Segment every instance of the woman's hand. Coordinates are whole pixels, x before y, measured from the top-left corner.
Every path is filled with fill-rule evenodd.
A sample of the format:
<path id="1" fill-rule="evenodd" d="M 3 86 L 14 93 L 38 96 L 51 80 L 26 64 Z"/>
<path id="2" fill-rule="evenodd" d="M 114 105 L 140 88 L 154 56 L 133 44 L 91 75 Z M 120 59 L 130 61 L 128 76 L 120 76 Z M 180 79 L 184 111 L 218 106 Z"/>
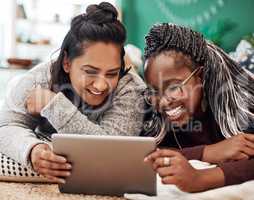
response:
<path id="1" fill-rule="evenodd" d="M 29 113 L 33 115 L 39 115 L 41 111 L 49 102 L 56 94 L 48 89 L 44 89 L 42 88 L 38 87 L 31 91 L 26 101 L 26 106 Z"/>
<path id="2" fill-rule="evenodd" d="M 247 134 L 242 134 L 234 136 L 228 139 L 226 139 L 222 141 L 215 144 L 209 145 L 206 146 L 203 153 L 203 157 L 202 160 L 206 162 L 212 163 L 216 163 L 229 161 L 246 160 L 248 159 L 252 156 L 254 156 L 254 136 L 253 134 L 249 134 L 245 133 Z"/>
<path id="3" fill-rule="evenodd" d="M 36 144 L 31 151 L 30 157 L 32 164 L 34 170 L 38 173 L 44 176 L 49 179 L 58 183 L 65 183 L 65 178 L 69 176 L 70 176 L 71 172 L 70 171 L 72 166 L 69 162 L 68 164 L 66 158 L 58 155 L 54 154 L 50 147 L 46 144 Z"/>
<path id="4" fill-rule="evenodd" d="M 149 155 L 145 160 L 150 161 L 154 170 L 158 173 L 161 178 L 163 184 L 173 184 L 177 186 L 181 190 L 190 192 L 194 191 L 199 190 L 199 189 L 198 185 L 194 184 L 193 180 L 197 180 L 194 182 L 197 183 L 198 177 L 199 176 L 198 171 L 191 166 L 184 156 L 177 152 L 171 150 L 165 149 L 163 150 L 158 150 Z M 168 165 L 166 164 L 164 160 L 165 158 L 170 160 L 169 161 Z"/>
<path id="5" fill-rule="evenodd" d="M 212 188 L 219 187 L 224 185 L 224 175 L 221 169 L 219 168 L 212 169 L 198 170 L 192 167 L 184 156 L 178 152 L 166 149 L 162 150 L 159 149 L 149 155 L 145 158 L 145 162 L 151 162 L 153 168 L 159 175 L 162 179 L 162 184 L 173 184 L 183 191 L 188 192 L 196 192 L 206 190 Z M 169 159 L 169 163 L 165 166 L 164 158 Z"/>

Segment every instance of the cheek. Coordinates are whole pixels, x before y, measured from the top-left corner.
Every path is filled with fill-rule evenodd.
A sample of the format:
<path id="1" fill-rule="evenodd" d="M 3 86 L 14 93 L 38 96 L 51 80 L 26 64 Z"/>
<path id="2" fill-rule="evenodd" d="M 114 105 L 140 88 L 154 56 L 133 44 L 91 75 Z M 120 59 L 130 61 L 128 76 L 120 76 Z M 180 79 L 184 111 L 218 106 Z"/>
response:
<path id="1" fill-rule="evenodd" d="M 117 86 L 119 79 L 119 77 L 114 78 L 110 79 L 107 80 L 109 88 L 109 92 L 111 92 L 115 90 Z"/>
<path id="2" fill-rule="evenodd" d="M 190 88 L 189 89 L 190 92 L 188 94 L 188 101 L 187 105 L 189 110 L 189 112 L 193 114 L 200 106 L 202 94 L 202 87 L 201 85 L 197 85 L 197 86 Z"/>
<path id="3" fill-rule="evenodd" d="M 88 77 L 87 77 L 81 73 L 70 73 L 70 78 L 72 86 L 76 91 L 77 92 L 80 94 L 84 88 L 86 88 L 91 82 L 90 78 Z"/>

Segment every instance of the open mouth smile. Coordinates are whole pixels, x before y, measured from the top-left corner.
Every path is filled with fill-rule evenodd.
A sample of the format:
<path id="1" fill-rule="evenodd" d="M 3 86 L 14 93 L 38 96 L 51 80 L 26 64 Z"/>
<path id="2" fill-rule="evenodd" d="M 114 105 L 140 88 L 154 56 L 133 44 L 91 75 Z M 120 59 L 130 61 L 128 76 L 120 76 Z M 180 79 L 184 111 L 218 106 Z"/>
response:
<path id="1" fill-rule="evenodd" d="M 173 121 L 173 120 L 177 120 L 184 112 L 185 110 L 183 106 L 180 106 L 170 109 L 165 110 L 166 115 L 170 118 L 169 119 Z"/>

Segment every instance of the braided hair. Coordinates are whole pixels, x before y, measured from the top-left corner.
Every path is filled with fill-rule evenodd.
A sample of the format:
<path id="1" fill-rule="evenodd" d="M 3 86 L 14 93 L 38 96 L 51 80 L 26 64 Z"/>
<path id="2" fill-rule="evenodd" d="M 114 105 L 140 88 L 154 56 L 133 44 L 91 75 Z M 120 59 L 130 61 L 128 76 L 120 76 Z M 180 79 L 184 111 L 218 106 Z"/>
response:
<path id="1" fill-rule="evenodd" d="M 87 7 L 86 12 L 77 16 L 72 19 L 70 29 L 66 35 L 61 46 L 59 55 L 57 59 L 52 63 L 51 68 L 51 81 L 50 86 L 51 90 L 57 92 L 61 91 L 62 85 L 71 83 L 69 77 L 66 73 L 63 68 L 63 62 L 65 55 L 71 61 L 75 58 L 83 54 L 86 48 L 91 44 L 95 42 L 110 42 L 119 45 L 121 48 L 121 61 L 120 78 L 124 76 L 128 72 L 125 68 L 124 57 L 125 53 L 124 48 L 124 43 L 126 39 L 126 31 L 124 26 L 117 18 L 118 13 L 115 7 L 107 2 L 103 2 L 97 5 L 93 4 Z M 67 91 L 62 91 L 68 98 Z"/>
<path id="2" fill-rule="evenodd" d="M 202 34 L 194 31 L 189 28 L 173 24 L 165 23 L 153 25 L 148 34 L 145 38 L 146 44 L 144 56 L 146 60 L 156 56 L 164 51 L 172 51 L 181 52 L 187 56 L 189 56 L 196 65 L 193 66 L 203 66 L 203 91 L 216 121 L 218 124 L 224 137 L 228 138 L 234 135 L 241 133 L 248 128 L 250 122 L 254 122 L 254 115 L 253 111 L 254 105 L 254 77 L 233 60 L 220 48 L 205 40 Z"/>

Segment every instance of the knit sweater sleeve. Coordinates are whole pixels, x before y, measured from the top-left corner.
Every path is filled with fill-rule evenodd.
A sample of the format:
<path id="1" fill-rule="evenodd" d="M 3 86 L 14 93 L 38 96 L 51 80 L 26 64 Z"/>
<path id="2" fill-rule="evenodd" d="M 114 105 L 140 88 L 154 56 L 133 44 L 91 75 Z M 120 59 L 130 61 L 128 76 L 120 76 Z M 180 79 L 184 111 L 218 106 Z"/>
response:
<path id="1" fill-rule="evenodd" d="M 119 81 L 115 94 L 113 97 L 112 104 L 103 114 L 100 121 L 96 122 L 89 120 L 87 116 L 83 114 L 60 92 L 51 100 L 47 106 L 45 106 L 41 112 L 42 116 L 48 119 L 52 126 L 60 133 L 71 133 L 93 135 L 137 135 L 140 133 L 143 121 L 143 117 L 144 101 L 142 97 L 142 92 L 145 87 L 145 85 L 141 79 L 134 74 L 129 73 Z"/>
<path id="2" fill-rule="evenodd" d="M 48 68 L 47 64 L 44 63 L 37 66 L 30 71 L 12 81 L 12 82 L 7 89 L 7 92 L 4 103 L 0 111 L 0 152 L 10 157 L 20 163 L 24 165 L 29 165 L 29 155 L 32 147 L 39 143 L 46 143 L 36 138 L 38 137 L 34 134 L 34 130 L 38 123 L 38 118 L 31 115 L 27 112 L 26 105 L 26 99 L 28 94 L 38 85 L 42 85 L 43 87 L 47 87 L 47 80 L 46 76 Z"/>

